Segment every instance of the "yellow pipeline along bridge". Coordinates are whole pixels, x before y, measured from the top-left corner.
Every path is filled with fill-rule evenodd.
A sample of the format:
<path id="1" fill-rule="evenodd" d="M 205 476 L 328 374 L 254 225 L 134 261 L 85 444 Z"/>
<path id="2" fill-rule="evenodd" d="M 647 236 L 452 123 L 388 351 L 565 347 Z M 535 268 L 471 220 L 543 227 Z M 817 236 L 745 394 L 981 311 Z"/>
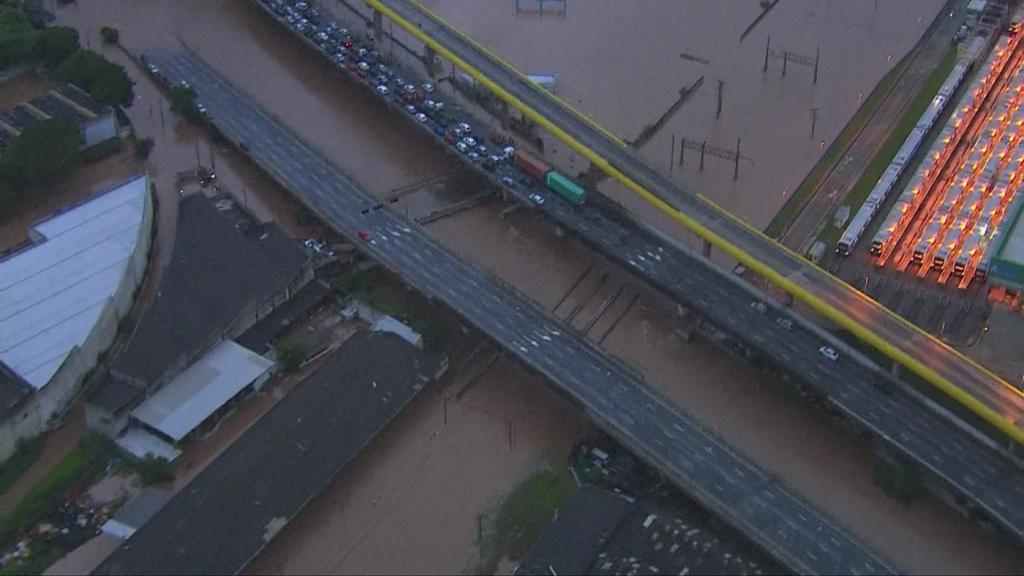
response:
<path id="1" fill-rule="evenodd" d="M 847 330 L 919 376 L 1019 444 L 1024 444 L 1024 395 L 1003 380 L 833 276 L 722 210 L 704 197 L 683 190 L 626 147 L 623 142 L 555 96 L 540 88 L 492 53 L 412 0 L 366 0 L 367 4 L 402 27 L 435 52 L 460 67 L 480 83 L 666 215 Z"/>

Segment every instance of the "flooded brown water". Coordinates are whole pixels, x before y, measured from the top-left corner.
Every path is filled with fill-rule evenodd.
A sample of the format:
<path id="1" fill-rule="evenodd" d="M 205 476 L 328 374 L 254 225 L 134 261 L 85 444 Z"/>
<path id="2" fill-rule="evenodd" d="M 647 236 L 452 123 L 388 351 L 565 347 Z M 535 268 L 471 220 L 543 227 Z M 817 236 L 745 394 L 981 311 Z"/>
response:
<path id="1" fill-rule="evenodd" d="M 816 134 L 831 140 L 856 108 L 857 101 L 912 44 L 939 7 L 940 2 L 881 3 L 871 24 L 872 1 L 845 2 L 785 1 L 740 45 L 737 37 L 758 12 L 752 1 L 731 3 L 738 14 L 721 15 L 721 4 L 708 1 L 646 4 L 595 2 L 573 3 L 564 19 L 515 15 L 511 3 L 428 2 L 526 71 L 559 73 L 558 92 L 619 134 L 631 139 L 669 105 L 679 87 L 705 74 L 705 85 L 642 151 L 667 165 L 670 134 L 704 130 L 700 137 L 727 147 L 739 135 L 756 164 L 741 166 L 741 179 L 732 186 L 730 165 L 711 157 L 700 175 L 690 154 L 678 176 L 762 226 L 781 203 L 783 188 L 794 187 L 822 151 L 809 137 L 809 106 L 821 105 Z M 871 484 L 871 455 L 793 402 L 761 387 L 748 368 L 704 346 L 684 344 L 674 336 L 673 306 L 651 293 L 633 308 L 604 345 L 638 369 L 648 381 L 773 473 L 901 565 L 916 571 L 1005 571 L 1015 568 L 1013 552 L 928 498 L 906 508 L 889 500 Z M 96 48 L 101 25 L 119 27 L 123 44 L 133 52 L 185 42 L 360 182 L 379 194 L 451 170 L 444 155 L 243 0 L 205 1 L 139 0 L 131 12 L 115 1 L 93 0 L 58 10 L 58 22 L 76 25 Z M 569 433 L 556 426 L 577 417 L 549 393 L 532 397 L 547 415 L 535 425 L 539 435 L 513 463 L 497 465 L 490 454 L 497 444 L 475 443 L 471 429 L 454 447 L 433 455 L 422 476 L 411 451 L 396 465 L 409 475 L 387 473 L 390 458 L 377 445 L 361 457 L 383 472 L 352 472 L 340 499 L 322 498 L 292 524 L 309 527 L 283 532 L 260 568 L 268 572 L 459 571 L 472 555 L 476 513 L 513 487 L 545 450 L 564 451 Z M 500 221 L 492 205 L 431 224 L 428 229 L 462 255 L 501 276 L 550 309 L 591 261 L 607 271 L 614 267 L 577 243 L 555 239 L 550 224 L 525 211 Z M 177 170 L 195 166 L 196 130 L 172 128 L 165 103 L 139 69 L 131 68 L 139 98 L 129 113 L 140 133 L 158 139 L 151 163 L 163 188 Z M 270 213 L 286 219 L 293 203 L 241 163 L 217 155 L 217 172 L 235 194 L 244 189 Z M 783 80 L 778 60 L 762 75 L 765 36 L 771 32 L 773 46 L 811 54 L 820 41 L 823 59 L 818 85 L 811 88 L 809 69 L 791 64 Z M 394 445 L 422 446 L 437 417 L 422 401 L 385 432 Z M 529 379 L 504 375 L 494 387 L 494 417 L 511 420 Z M 457 470 L 472 470 L 474 496 L 458 506 Z M 727 80 L 723 118 L 714 123 L 715 79 Z M 678 56 L 681 51 L 710 60 L 707 70 Z M 555 163 L 583 165 L 555 146 Z M 113 60 L 128 62 L 116 49 L 104 49 Z M 814 35 L 799 42 L 795 32 L 807 29 Z M 429 520 L 401 521 L 404 513 Z M 200 157 L 208 155 L 206 141 L 200 141 Z M 498 432 L 483 434 L 498 443 Z"/>

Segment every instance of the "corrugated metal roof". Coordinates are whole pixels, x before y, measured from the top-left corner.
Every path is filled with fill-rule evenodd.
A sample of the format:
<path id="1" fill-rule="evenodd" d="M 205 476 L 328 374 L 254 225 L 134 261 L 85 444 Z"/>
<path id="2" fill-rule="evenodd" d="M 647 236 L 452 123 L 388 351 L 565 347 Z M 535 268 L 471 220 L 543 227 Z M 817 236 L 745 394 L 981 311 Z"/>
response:
<path id="1" fill-rule="evenodd" d="M 223 342 L 154 395 L 131 412 L 132 416 L 176 441 L 183 438 L 248 385 L 268 371 L 273 366 L 272 362 L 229 340 Z"/>
<path id="2" fill-rule="evenodd" d="M 0 262 L 0 359 L 37 390 L 45 386 L 73 348 L 83 343 L 91 332 L 105 303 L 113 296 L 125 273 L 127 263 L 133 252 L 143 218 L 148 185 L 148 175 L 141 174 L 79 205 L 36 224 L 34 228 L 45 240 Z"/>

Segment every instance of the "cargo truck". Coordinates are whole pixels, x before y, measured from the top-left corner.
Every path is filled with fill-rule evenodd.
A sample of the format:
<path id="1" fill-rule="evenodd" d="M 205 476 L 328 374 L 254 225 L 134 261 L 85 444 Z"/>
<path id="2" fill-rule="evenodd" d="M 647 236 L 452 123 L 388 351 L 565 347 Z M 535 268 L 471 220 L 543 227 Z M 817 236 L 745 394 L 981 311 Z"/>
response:
<path id="1" fill-rule="evenodd" d="M 513 162 L 515 166 L 521 169 L 535 179 L 541 182 L 545 182 L 546 176 L 552 169 L 539 159 L 521 150 L 515 150 Z"/>
<path id="2" fill-rule="evenodd" d="M 554 170 L 547 172 L 546 181 L 547 187 L 558 194 L 571 203 L 575 205 L 580 205 L 585 202 L 586 194 L 584 190 L 567 177 Z"/>

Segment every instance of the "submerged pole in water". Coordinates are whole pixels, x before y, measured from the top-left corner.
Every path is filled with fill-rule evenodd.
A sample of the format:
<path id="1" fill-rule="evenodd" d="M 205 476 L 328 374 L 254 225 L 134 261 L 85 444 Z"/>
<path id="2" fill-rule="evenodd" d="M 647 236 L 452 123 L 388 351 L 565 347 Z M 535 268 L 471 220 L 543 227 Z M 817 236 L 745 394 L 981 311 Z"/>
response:
<path id="1" fill-rule="evenodd" d="M 814 69 L 813 84 L 817 84 L 818 74 L 820 55 L 820 46 L 817 48 Z"/>
<path id="2" fill-rule="evenodd" d="M 734 171 L 733 179 L 734 181 L 738 179 L 738 169 L 740 161 L 740 137 L 737 138 L 737 143 L 735 156 Z"/>
<path id="3" fill-rule="evenodd" d="M 670 163 L 670 175 L 672 172 L 674 167 L 675 149 L 676 136 L 672 133 L 671 140 Z"/>
<path id="4" fill-rule="evenodd" d="M 716 111 L 716 119 L 720 117 L 722 109 L 723 90 L 724 84 L 724 80 L 718 80 L 717 110 Z"/>
<path id="5" fill-rule="evenodd" d="M 767 72 L 768 66 L 768 62 L 770 51 L 770 36 L 768 36 L 766 46 L 766 50 L 764 63 L 763 72 Z"/>

